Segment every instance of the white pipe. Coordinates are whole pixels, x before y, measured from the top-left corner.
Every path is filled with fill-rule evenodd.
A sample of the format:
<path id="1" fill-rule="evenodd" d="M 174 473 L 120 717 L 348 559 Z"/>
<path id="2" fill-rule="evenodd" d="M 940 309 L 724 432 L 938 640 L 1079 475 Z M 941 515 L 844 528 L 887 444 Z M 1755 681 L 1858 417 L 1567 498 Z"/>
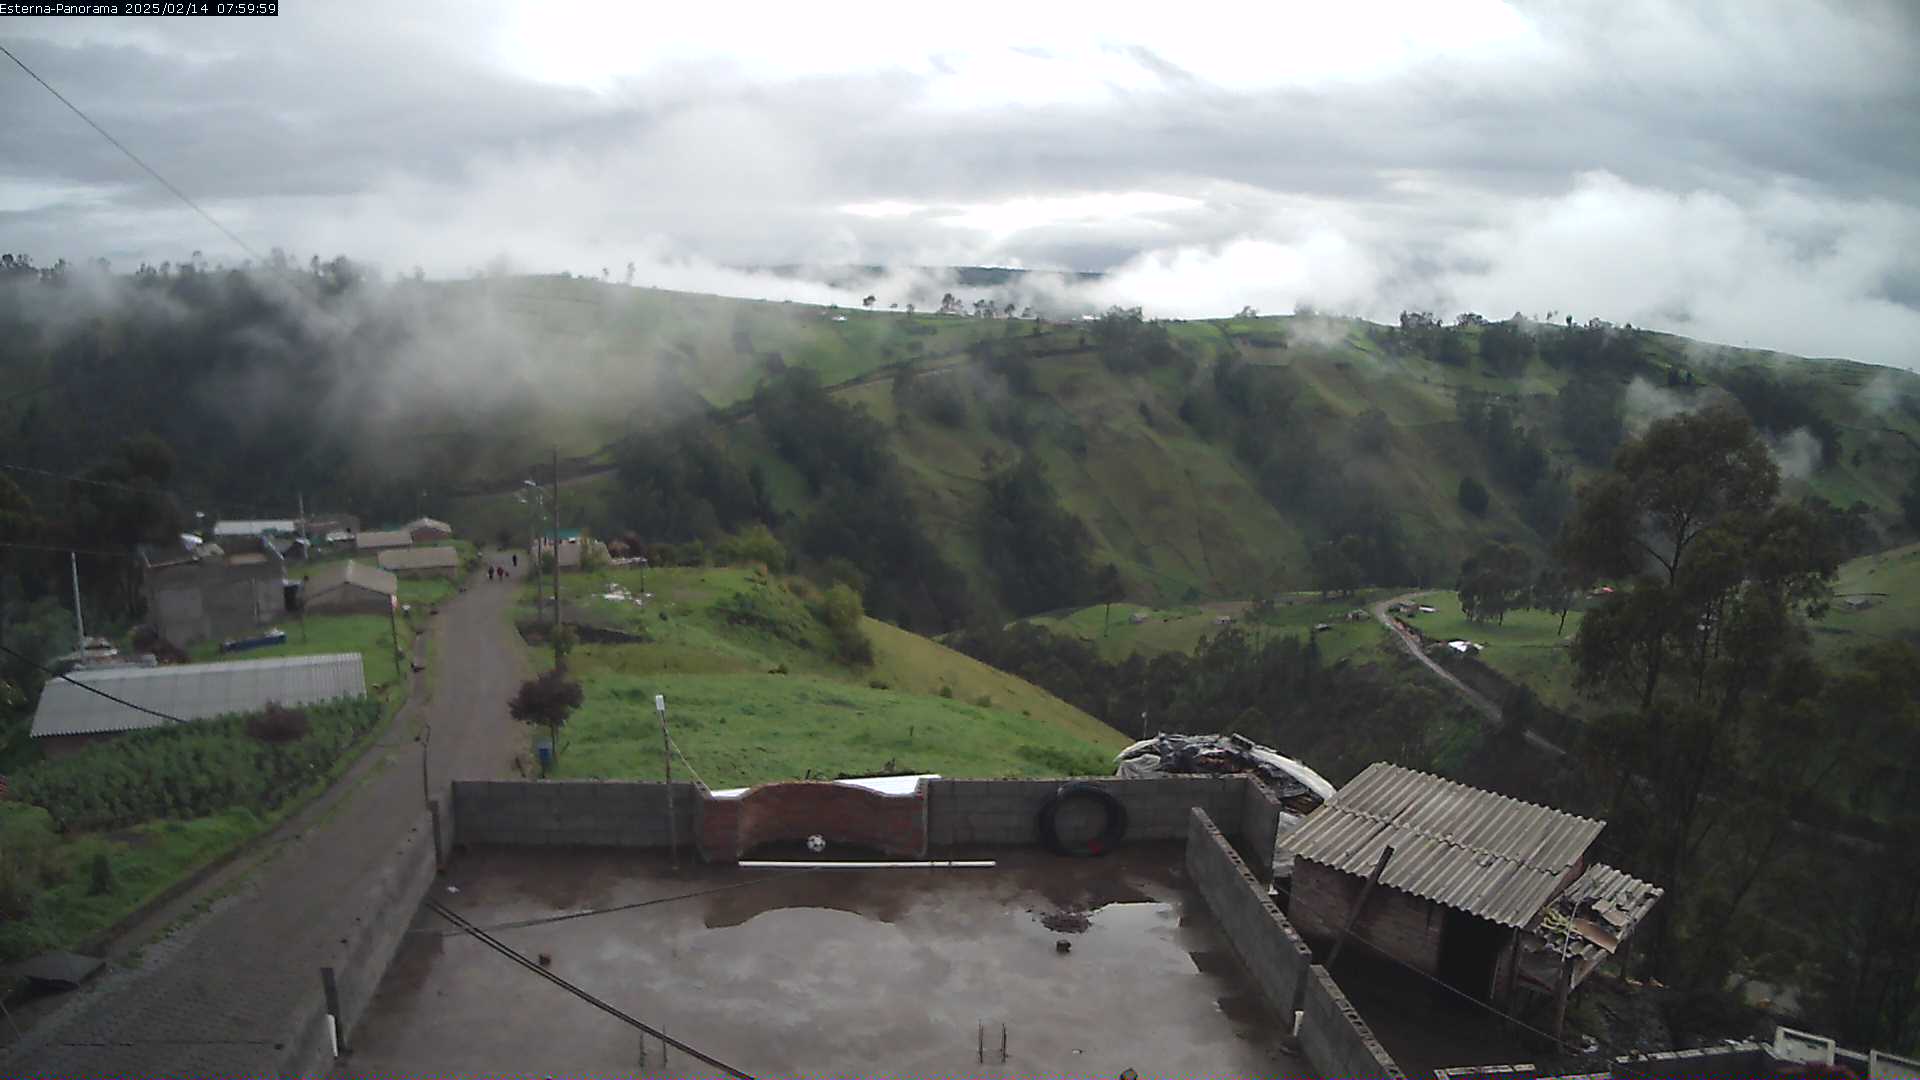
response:
<path id="1" fill-rule="evenodd" d="M 745 868 L 804 868 L 837 869 L 908 868 L 990 868 L 997 866 L 996 860 L 937 860 L 915 861 L 814 861 L 742 860 L 735 865 Z"/>
<path id="2" fill-rule="evenodd" d="M 329 1013 L 327 1017 L 329 1037 L 333 1059 L 338 1059 L 340 1055 L 337 1017 L 333 1014 Z"/>

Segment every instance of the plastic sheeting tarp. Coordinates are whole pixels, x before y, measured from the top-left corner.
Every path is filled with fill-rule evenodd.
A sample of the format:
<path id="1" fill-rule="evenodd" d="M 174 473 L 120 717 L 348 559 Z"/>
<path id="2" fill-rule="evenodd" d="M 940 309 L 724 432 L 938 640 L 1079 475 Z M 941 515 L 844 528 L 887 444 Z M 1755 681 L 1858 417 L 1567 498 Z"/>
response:
<path id="1" fill-rule="evenodd" d="M 1333 796 L 1336 788 L 1306 764 L 1238 735 L 1164 734 L 1132 744 L 1116 756 L 1116 775 L 1123 777 L 1149 777 L 1172 774 L 1201 774 L 1256 773 L 1274 792 L 1281 802 L 1277 840 L 1283 839 L 1304 822 L 1306 816 Z M 1277 877 L 1291 876 L 1293 854 L 1277 842 L 1274 858 L 1274 872 Z"/>

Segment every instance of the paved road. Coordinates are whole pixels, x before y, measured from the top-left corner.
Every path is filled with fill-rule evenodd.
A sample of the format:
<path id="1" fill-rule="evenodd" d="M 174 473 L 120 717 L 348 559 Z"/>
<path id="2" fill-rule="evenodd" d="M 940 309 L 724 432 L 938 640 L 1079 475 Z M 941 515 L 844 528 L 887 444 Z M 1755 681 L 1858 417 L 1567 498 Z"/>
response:
<path id="1" fill-rule="evenodd" d="M 1500 706 L 1444 668 L 1423 651 L 1418 640 L 1387 612 L 1388 606 L 1397 603 L 1415 603 L 1431 591 L 1407 593 L 1376 602 L 1369 610 L 1410 655 L 1451 686 L 1488 719 L 1496 724 L 1501 723 L 1502 711 Z M 1532 730 L 1526 730 L 1522 735 L 1531 745 L 1558 756 L 1565 756 L 1566 750 Z"/>
<path id="2" fill-rule="evenodd" d="M 271 1075 L 281 1060 L 299 1004 L 315 990 L 318 967 L 343 963 L 343 943 L 356 922 L 371 914 L 361 885 L 404 840 L 423 803 L 419 750 L 410 733 L 416 715 L 432 724 L 429 765 L 436 789 L 453 777 L 509 776 L 513 757 L 526 743 L 504 704 L 525 672 L 526 662 L 503 617 L 514 585 L 489 582 L 483 571 L 466 591 L 444 605 L 429 634 L 434 670 L 432 680 L 415 680 L 414 699 L 374 751 L 336 787 L 327 805 L 286 824 L 287 832 L 251 872 L 214 875 L 182 903 L 213 901 L 208 913 L 147 950 L 138 968 L 115 969 L 43 1017 L 0 1054 L 0 1075 L 128 1076 L 145 1075 L 211 1076 Z"/>

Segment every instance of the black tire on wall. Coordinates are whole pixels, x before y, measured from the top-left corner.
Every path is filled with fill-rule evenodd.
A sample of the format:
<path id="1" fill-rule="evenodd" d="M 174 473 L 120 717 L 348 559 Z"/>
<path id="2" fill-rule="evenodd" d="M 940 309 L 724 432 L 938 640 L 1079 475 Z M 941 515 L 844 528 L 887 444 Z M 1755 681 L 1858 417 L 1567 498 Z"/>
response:
<path id="1" fill-rule="evenodd" d="M 1125 805 L 1104 787 L 1089 782 L 1070 782 L 1060 786 L 1043 805 L 1037 817 L 1038 834 L 1042 844 L 1055 854 L 1077 857 L 1088 857 L 1106 854 L 1118 846 L 1128 830 L 1128 815 Z M 1057 829 L 1057 817 L 1062 805 L 1072 799 L 1090 799 L 1100 804 L 1106 815 L 1105 826 L 1100 834 L 1079 847 L 1070 847 L 1062 841 Z"/>

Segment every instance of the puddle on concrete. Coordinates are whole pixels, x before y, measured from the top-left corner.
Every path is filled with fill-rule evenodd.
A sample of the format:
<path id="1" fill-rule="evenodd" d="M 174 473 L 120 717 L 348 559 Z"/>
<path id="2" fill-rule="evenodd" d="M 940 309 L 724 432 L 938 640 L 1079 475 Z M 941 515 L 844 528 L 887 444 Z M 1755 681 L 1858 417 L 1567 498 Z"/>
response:
<path id="1" fill-rule="evenodd" d="M 564 900 L 567 910 L 719 889 L 694 898 L 503 932 L 501 938 L 529 955 L 547 953 L 555 972 L 615 1005 L 758 1075 L 1018 1076 L 1217 1075 L 1303 1075 L 1278 1047 L 1279 1021 L 1265 1014 L 1241 971 L 1203 957 L 1225 957 L 1225 943 L 1177 872 L 1178 845 L 1134 846 L 1103 859 L 1062 859 L 1033 851 L 997 849 L 994 870 L 834 870 L 769 880 L 765 871 L 643 862 L 599 852 L 476 852 L 452 868 L 461 893 L 443 897 L 483 926 L 551 913 L 541 897 Z M 636 1073 L 633 1030 L 519 971 L 476 941 L 417 937 L 407 942 L 356 1036 L 358 1069 L 388 1073 L 492 1074 Z M 1041 926 L 1039 912 L 1085 911 L 1087 930 L 1066 936 Z M 981 1024 L 992 1033 L 986 1071 L 975 1058 Z M 1002 1024 L 1010 1046 L 1007 1064 L 996 1061 Z"/>

